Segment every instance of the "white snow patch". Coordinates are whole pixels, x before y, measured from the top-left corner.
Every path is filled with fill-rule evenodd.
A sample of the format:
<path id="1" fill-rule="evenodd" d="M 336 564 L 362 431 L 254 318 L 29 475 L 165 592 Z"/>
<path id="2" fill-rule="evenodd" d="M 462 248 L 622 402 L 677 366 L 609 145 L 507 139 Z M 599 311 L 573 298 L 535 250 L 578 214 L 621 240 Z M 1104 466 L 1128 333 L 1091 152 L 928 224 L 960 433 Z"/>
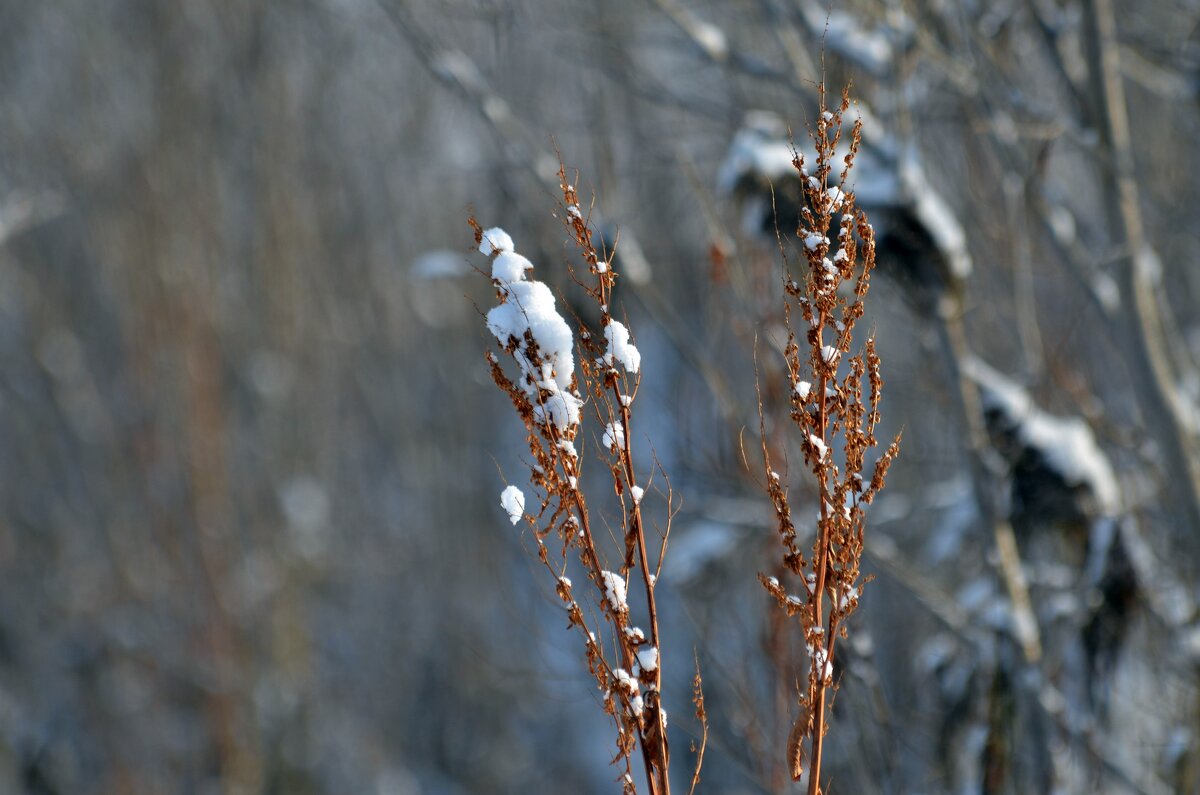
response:
<path id="1" fill-rule="evenodd" d="M 498 227 L 493 227 L 482 232 L 482 238 L 479 248 L 480 253 L 488 255 L 498 252 L 510 252 L 514 250 L 513 238 L 503 229 Z"/>
<path id="2" fill-rule="evenodd" d="M 811 658 L 813 667 L 819 672 L 823 680 L 827 682 L 832 679 L 833 673 L 833 668 L 826 649 L 821 645 L 814 646 L 810 644 L 807 648 Z"/>
<path id="3" fill-rule="evenodd" d="M 1114 278 L 1109 274 L 1102 272 L 1097 272 L 1093 275 L 1092 288 L 1097 298 L 1105 309 L 1110 312 L 1116 312 L 1121 305 L 1120 287 Z"/>
<path id="4" fill-rule="evenodd" d="M 563 430 L 578 423 L 580 416 L 581 400 L 568 392 L 556 392 L 543 398 L 543 405 L 535 406 L 534 413 L 536 418 L 543 422 L 547 417 L 558 429 Z"/>
<path id="5" fill-rule="evenodd" d="M 905 188 L 912 200 L 914 213 L 926 227 L 942 252 L 946 255 L 952 275 L 959 279 L 965 279 L 972 272 L 972 262 L 967 246 L 965 233 L 954 213 L 949 206 L 927 181 L 923 170 L 913 161 L 907 159 L 900 169 L 900 176 Z"/>
<path id="6" fill-rule="evenodd" d="M 601 574 L 605 591 L 605 599 L 615 612 L 628 611 L 626 582 L 620 575 L 609 571 L 603 571 Z"/>
<path id="7" fill-rule="evenodd" d="M 535 414 L 539 421 L 551 421 L 561 432 L 579 423 L 582 400 L 568 390 L 574 377 L 573 338 L 570 327 L 556 309 L 554 296 L 546 285 L 537 281 L 525 281 L 524 272 L 533 266 L 527 259 L 513 251 L 511 238 L 500 229 L 489 229 L 484 236 L 484 243 L 500 252 L 493 264 L 493 277 L 500 287 L 502 303 L 488 311 L 487 326 L 502 346 L 514 346 L 513 356 L 523 374 L 517 383 L 535 405 Z M 536 360 L 527 335 L 536 343 Z"/>
<path id="8" fill-rule="evenodd" d="M 725 194 L 730 194 L 744 177 L 763 179 L 771 182 L 796 173 L 793 163 L 793 150 L 787 139 L 787 128 L 783 120 L 776 114 L 770 111 L 756 110 L 747 113 L 742 126 L 735 134 L 718 176 L 718 187 Z"/>
<path id="9" fill-rule="evenodd" d="M 845 198 L 845 194 L 840 187 L 834 186 L 827 189 L 826 193 L 830 201 L 830 211 L 835 212 L 840 211 L 843 206 Z"/>
<path id="10" fill-rule="evenodd" d="M 512 251 L 504 251 L 495 257 L 492 264 L 492 278 L 498 282 L 510 283 L 524 280 L 524 272 L 534 268 L 533 264 L 525 257 Z"/>
<path id="11" fill-rule="evenodd" d="M 413 262 L 410 271 L 411 277 L 418 280 L 430 280 L 454 278 L 471 272 L 470 268 L 464 261 L 460 252 L 439 249 L 423 253 Z"/>
<path id="12" fill-rule="evenodd" d="M 696 20 L 691 28 L 691 32 L 698 44 L 702 47 L 709 58 L 718 62 L 724 61 L 728 54 L 728 45 L 724 32 L 712 24 Z"/>
<path id="13" fill-rule="evenodd" d="M 1052 233 L 1057 241 L 1062 245 L 1069 245 L 1075 242 L 1077 234 L 1077 228 L 1074 216 L 1068 208 L 1063 205 L 1054 205 L 1048 211 L 1047 220 Z"/>
<path id="14" fill-rule="evenodd" d="M 612 673 L 617 688 L 633 693 L 639 692 L 639 684 L 636 678 L 623 668 L 615 668 Z"/>
<path id="15" fill-rule="evenodd" d="M 1000 412 L 1015 428 L 1022 442 L 1037 450 L 1047 465 L 1060 475 L 1067 484 L 1087 486 L 1095 496 L 1098 506 L 1106 516 L 1114 516 L 1119 512 L 1121 500 L 1119 485 L 1109 460 L 1100 449 L 1090 428 L 1082 419 L 1075 417 L 1056 417 L 1040 410 L 1023 389 L 977 358 L 969 357 L 963 361 L 963 371 L 980 386 L 984 408 Z"/>
<path id="16" fill-rule="evenodd" d="M 640 353 L 635 345 L 630 343 L 630 335 L 628 330 L 622 323 L 611 319 L 604 329 L 605 338 L 608 345 L 608 350 L 605 356 L 606 364 L 611 366 L 614 360 L 619 361 L 628 373 L 638 373 L 640 366 Z"/>
<path id="17" fill-rule="evenodd" d="M 602 439 L 602 443 L 605 447 L 610 448 L 616 447 L 622 450 L 625 446 L 625 435 L 622 423 L 618 422 L 611 422 L 606 424 Z"/>
<path id="18" fill-rule="evenodd" d="M 501 506 L 506 512 L 514 525 L 522 518 L 525 502 L 525 497 L 521 489 L 513 485 L 509 485 L 501 492 L 500 499 Z"/>

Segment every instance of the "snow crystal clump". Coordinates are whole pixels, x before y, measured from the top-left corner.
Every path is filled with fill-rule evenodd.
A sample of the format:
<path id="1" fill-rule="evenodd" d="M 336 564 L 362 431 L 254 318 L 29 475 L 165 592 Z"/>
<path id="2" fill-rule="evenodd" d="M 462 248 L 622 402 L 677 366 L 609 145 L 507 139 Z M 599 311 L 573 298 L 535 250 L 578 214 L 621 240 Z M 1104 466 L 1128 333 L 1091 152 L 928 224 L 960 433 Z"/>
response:
<path id="1" fill-rule="evenodd" d="M 523 514 L 525 502 L 525 497 L 521 489 L 512 485 L 508 485 L 502 492 L 500 496 L 500 503 L 514 525 L 520 520 Z"/>
<path id="2" fill-rule="evenodd" d="M 581 400 L 568 392 L 556 392 L 545 397 L 542 405 L 533 407 L 536 420 L 543 421 L 547 419 L 560 430 L 564 430 L 578 423 L 580 419 Z"/>
<path id="3" fill-rule="evenodd" d="M 487 256 L 497 252 L 512 252 L 514 249 L 514 244 L 510 235 L 504 229 L 497 227 L 493 227 L 483 232 L 481 242 L 479 246 L 479 251 Z"/>
<path id="4" fill-rule="evenodd" d="M 497 253 L 493 265 L 492 275 L 500 290 L 501 303 L 487 313 L 487 326 L 502 346 L 513 349 L 513 356 L 523 374 L 518 384 L 534 404 L 535 417 L 541 422 L 549 421 L 562 432 L 579 423 L 582 400 L 570 391 L 574 375 L 573 336 L 569 325 L 556 309 L 554 295 L 542 282 L 526 280 L 525 272 L 533 267 L 529 260 L 514 251 L 511 237 L 500 228 L 486 230 L 480 250 L 485 253 Z M 536 345 L 536 353 L 529 339 Z"/>
<path id="5" fill-rule="evenodd" d="M 625 580 L 618 574 L 604 570 L 601 574 L 605 591 L 605 598 L 611 608 L 617 612 L 628 611 L 626 584 Z"/>
<path id="6" fill-rule="evenodd" d="M 534 265 L 527 258 L 512 251 L 501 252 L 493 261 L 492 268 L 492 278 L 497 281 L 508 283 L 524 280 L 524 271 L 532 269 Z"/>
<path id="7" fill-rule="evenodd" d="M 817 670 L 821 678 L 827 682 L 832 679 L 833 673 L 833 668 L 832 663 L 829 659 L 827 650 L 821 646 L 814 646 L 808 643 L 807 647 L 812 663 L 813 668 Z"/>
<path id="8" fill-rule="evenodd" d="M 616 447 L 622 450 L 625 446 L 625 437 L 623 425 L 619 422 L 612 422 L 606 424 L 602 439 L 602 445 L 609 448 Z"/>
<path id="9" fill-rule="evenodd" d="M 615 668 L 612 673 L 615 683 L 619 689 L 635 693 L 640 689 L 637 681 L 629 672 L 622 668 Z"/>
<path id="10" fill-rule="evenodd" d="M 605 363 L 611 366 L 614 360 L 619 361 L 628 373 L 637 373 L 640 367 L 640 353 L 636 347 L 630 343 L 630 335 L 628 329 L 621 323 L 611 319 L 604 329 L 605 338 L 608 344 L 608 350 L 605 356 Z"/>
<path id="11" fill-rule="evenodd" d="M 637 651 L 637 660 L 643 671 L 650 672 L 654 671 L 658 668 L 659 650 L 655 647 L 648 647 Z"/>

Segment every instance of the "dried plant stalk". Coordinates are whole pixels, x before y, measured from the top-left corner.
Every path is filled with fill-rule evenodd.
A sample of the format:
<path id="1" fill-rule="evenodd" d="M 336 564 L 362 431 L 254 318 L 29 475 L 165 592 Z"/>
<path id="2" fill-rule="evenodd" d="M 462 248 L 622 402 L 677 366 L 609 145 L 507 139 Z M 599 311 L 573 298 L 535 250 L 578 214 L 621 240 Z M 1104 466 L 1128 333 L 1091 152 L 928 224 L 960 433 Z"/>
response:
<path id="1" fill-rule="evenodd" d="M 642 507 L 651 483 L 637 468 L 633 451 L 633 407 L 641 377 L 641 358 L 626 326 L 611 316 L 611 297 L 617 275 L 610 260 L 597 251 L 587 213 L 580 207 L 576 189 L 560 166 L 564 226 L 585 260 L 587 275 L 571 274 L 600 311 L 603 340 L 578 323 L 579 374 L 574 373 L 573 339 L 569 329 L 565 346 L 562 337 L 567 322 L 555 311 L 549 288 L 524 276 L 533 265 L 512 250 L 511 239 L 499 229 L 485 230 L 470 219 L 481 251 L 492 254 L 492 278 L 501 304 L 488 313 L 488 326 L 521 373 L 514 381 L 494 353 L 488 355 L 494 381 L 509 397 L 526 426 L 531 482 L 540 499 L 536 510 L 526 514 L 511 485 L 501 500 L 516 522 L 523 516 L 532 529 L 539 559 L 555 579 L 556 592 L 566 607 L 569 625 L 582 633 L 588 667 L 603 694 L 603 710 L 613 719 L 617 734 L 615 764 L 623 765 L 622 793 L 636 793 L 631 757 L 639 748 L 650 795 L 670 795 L 666 712 L 661 703 L 662 661 L 655 590 L 677 502 L 664 473 L 667 520 L 652 550 Z M 617 566 L 610 566 L 594 532 L 590 502 L 580 483 L 587 453 L 607 469 L 621 510 L 619 523 L 625 551 Z M 641 578 L 649 635 L 631 619 L 628 587 L 632 575 Z M 567 573 L 574 557 L 592 585 L 592 599 L 581 602 Z M 603 432 L 598 447 L 586 447 L 582 433 L 584 409 L 589 408 Z M 555 534 L 561 543 L 560 554 L 552 555 L 545 540 Z M 702 695 L 698 695 L 697 717 L 707 731 Z M 698 780 L 700 753 L 693 783 Z"/>
<path id="2" fill-rule="evenodd" d="M 814 542 L 807 556 L 800 543 L 785 480 L 772 466 L 760 401 L 760 427 L 767 491 L 773 505 L 782 546 L 784 570 L 794 576 L 800 591 L 794 596 L 778 578 L 759 574 L 759 580 L 789 618 L 798 619 L 809 657 L 808 677 L 798 696 L 798 714 L 788 740 L 785 760 L 794 780 L 801 780 L 807 768 L 809 795 L 819 794 L 823 743 L 827 728 L 828 692 L 838 686 L 833 677 L 836 641 L 847 636 L 846 622 L 856 608 L 865 581 L 860 574 L 867 506 L 883 486 L 887 470 L 899 451 L 899 435 L 875 461 L 869 480 L 864 475 L 866 453 L 877 446 L 875 432 L 880 419 L 879 406 L 883 383 L 874 338 L 868 338 L 861 353 L 851 355 L 854 327 L 862 316 L 875 260 L 874 232 L 864 212 L 857 207 L 849 178 L 861 140 L 861 119 L 853 121 L 836 188 L 831 185 L 836 150 L 843 137 L 843 119 L 851 107 L 847 89 L 838 106 L 829 111 L 823 85 L 819 89 L 819 116 L 810 134 L 817 154 L 813 173 L 800 153 L 792 161 L 804 184 L 805 202 L 798 231 L 809 269 L 802 283 L 789 278 L 785 285 L 785 319 L 788 332 L 785 356 L 791 384 L 791 419 L 800 432 L 805 466 L 815 482 L 819 504 Z M 804 320 L 803 346 L 799 343 L 793 320 L 797 314 Z M 834 462 L 840 446 L 843 464 Z"/>

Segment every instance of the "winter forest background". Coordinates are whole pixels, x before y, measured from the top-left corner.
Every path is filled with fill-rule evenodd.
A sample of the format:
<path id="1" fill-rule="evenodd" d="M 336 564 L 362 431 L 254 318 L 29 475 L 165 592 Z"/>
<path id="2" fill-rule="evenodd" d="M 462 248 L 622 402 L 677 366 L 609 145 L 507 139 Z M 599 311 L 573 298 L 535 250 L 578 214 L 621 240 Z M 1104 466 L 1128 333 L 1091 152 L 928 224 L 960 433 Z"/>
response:
<path id="1" fill-rule="evenodd" d="M 615 247 L 623 278 L 615 300 L 642 353 L 641 428 L 682 500 L 661 581 L 665 690 L 676 766 L 687 770 L 693 648 L 704 673 L 712 731 L 700 793 L 792 792 L 782 767 L 796 649 L 779 643 L 757 572 L 769 572 L 778 547 L 760 471 L 743 467 L 741 446 L 757 433 L 754 354 L 761 362 L 765 407 L 782 419 L 776 352 L 783 266 L 770 215 L 772 185 L 781 220 L 795 194 L 786 130 L 803 146 L 821 74 L 836 95 L 849 80 L 868 126 L 858 186 L 882 240 L 866 321 L 876 330 L 885 379 L 884 436 L 904 429 L 903 450 L 870 517 L 864 569 L 873 574 L 842 659 L 826 766 L 835 793 L 1200 793 L 1200 118 L 1200 6 L 1193 0 L 840 0 L 831 11 L 816 0 L 446 0 L 8 1 L 0 19 L 0 793 L 618 793 L 612 735 L 550 582 L 498 503 L 505 480 L 524 483 L 522 427 L 488 377 L 483 310 L 496 299 L 465 219 L 503 226 L 570 305 L 566 264 L 574 255 L 557 217 L 556 147 Z"/>

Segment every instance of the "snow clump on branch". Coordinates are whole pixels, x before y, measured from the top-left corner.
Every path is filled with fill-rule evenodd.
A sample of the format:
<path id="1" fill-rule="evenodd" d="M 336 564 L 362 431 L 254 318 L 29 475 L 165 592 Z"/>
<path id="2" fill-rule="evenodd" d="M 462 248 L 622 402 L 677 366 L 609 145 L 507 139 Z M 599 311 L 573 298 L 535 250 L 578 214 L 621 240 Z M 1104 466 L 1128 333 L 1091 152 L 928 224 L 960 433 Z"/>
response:
<path id="1" fill-rule="evenodd" d="M 615 320 L 610 320 L 604 328 L 604 333 L 608 348 L 605 358 L 605 363 L 612 367 L 614 359 L 620 362 L 628 373 L 638 373 L 641 359 L 638 348 L 630 343 L 630 334 L 627 328 L 621 323 Z"/>
<path id="2" fill-rule="evenodd" d="M 570 327 L 557 310 L 553 293 L 544 283 L 526 278 L 526 272 L 534 267 L 528 259 L 515 252 L 511 236 L 501 228 L 492 228 L 483 232 L 479 249 L 483 254 L 496 254 L 492 264 L 492 277 L 501 295 L 501 302 L 487 313 L 487 327 L 501 344 L 510 350 L 521 371 L 520 387 L 534 405 L 534 416 L 540 422 L 550 421 L 561 432 L 579 423 L 582 401 L 574 391 L 575 365 L 573 351 L 574 340 Z"/>
<path id="3" fill-rule="evenodd" d="M 520 520 L 523 514 L 525 502 L 525 498 L 521 489 L 512 485 L 508 485 L 502 492 L 500 498 L 501 505 L 514 525 Z"/>

